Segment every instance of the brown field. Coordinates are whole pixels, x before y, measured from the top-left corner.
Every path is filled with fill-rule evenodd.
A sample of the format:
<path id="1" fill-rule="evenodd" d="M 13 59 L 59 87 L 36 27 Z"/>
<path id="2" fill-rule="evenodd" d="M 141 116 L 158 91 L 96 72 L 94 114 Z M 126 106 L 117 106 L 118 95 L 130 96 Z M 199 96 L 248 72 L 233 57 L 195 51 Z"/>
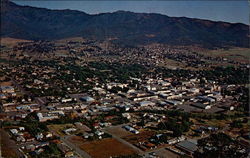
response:
<path id="1" fill-rule="evenodd" d="M 87 142 L 87 140 L 80 136 L 71 136 L 69 139 L 69 141 L 77 145 L 78 146 L 80 146 Z"/>
<path id="2" fill-rule="evenodd" d="M 70 137 L 69 141 L 78 146 L 78 147 L 86 152 L 94 158 L 109 158 L 110 156 L 129 155 L 137 153 L 133 150 L 133 149 L 128 146 L 124 144 L 123 144 L 115 139 L 111 138 L 107 138 L 100 140 L 92 141 L 88 141 L 85 139 L 79 136 L 74 136 Z"/>
<path id="3" fill-rule="evenodd" d="M 115 139 L 111 138 L 106 138 L 101 140 L 88 142 L 81 145 L 81 146 L 79 147 L 88 153 L 94 158 L 108 158 L 112 156 L 128 155 L 135 154 L 136 152 L 125 144 L 123 144 Z"/>

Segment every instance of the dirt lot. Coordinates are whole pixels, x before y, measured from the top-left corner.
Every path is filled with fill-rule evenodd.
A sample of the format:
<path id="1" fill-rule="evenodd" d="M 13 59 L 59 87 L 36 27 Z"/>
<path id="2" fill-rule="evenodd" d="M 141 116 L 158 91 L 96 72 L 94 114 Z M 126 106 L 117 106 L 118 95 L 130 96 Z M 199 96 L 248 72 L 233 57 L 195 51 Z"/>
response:
<path id="1" fill-rule="evenodd" d="M 168 150 L 165 149 L 161 149 L 155 152 L 160 158 L 180 158 L 180 156 Z"/>
<path id="2" fill-rule="evenodd" d="M 123 144 L 115 139 L 111 138 L 106 138 L 101 140 L 91 141 L 86 142 L 83 138 L 77 136 L 73 136 L 70 141 L 75 144 L 80 148 L 86 152 L 94 158 L 108 158 L 112 156 L 127 155 L 135 154 L 136 152 L 125 144 Z"/>
<path id="3" fill-rule="evenodd" d="M 67 135 L 62 131 L 65 129 L 70 128 L 74 128 L 76 127 L 72 124 L 52 124 L 54 125 L 49 125 L 47 126 L 51 132 L 57 134 L 55 135 L 64 136 Z"/>

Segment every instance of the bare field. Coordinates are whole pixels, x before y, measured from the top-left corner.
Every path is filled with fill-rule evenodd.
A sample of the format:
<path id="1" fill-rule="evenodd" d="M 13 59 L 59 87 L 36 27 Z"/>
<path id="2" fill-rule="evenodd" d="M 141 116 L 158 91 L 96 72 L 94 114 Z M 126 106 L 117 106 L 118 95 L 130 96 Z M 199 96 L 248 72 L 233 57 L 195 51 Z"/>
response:
<path id="1" fill-rule="evenodd" d="M 133 149 L 126 145 L 120 142 L 113 138 L 106 138 L 101 140 L 91 141 L 86 142 L 83 138 L 77 136 L 73 136 L 70 141 L 78 146 L 79 146 L 79 148 L 83 150 L 93 157 L 94 158 L 108 158 L 112 156 L 129 155 L 137 153 L 133 150 Z"/>

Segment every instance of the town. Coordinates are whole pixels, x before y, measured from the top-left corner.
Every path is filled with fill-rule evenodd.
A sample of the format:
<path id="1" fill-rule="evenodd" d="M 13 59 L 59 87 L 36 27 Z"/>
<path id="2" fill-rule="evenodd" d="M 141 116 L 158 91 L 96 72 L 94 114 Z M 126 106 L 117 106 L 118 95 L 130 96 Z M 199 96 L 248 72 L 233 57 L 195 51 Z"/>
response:
<path id="1" fill-rule="evenodd" d="M 207 153 L 222 154 L 227 157 L 248 157 L 250 144 L 249 127 L 249 63 L 245 60 L 234 60 L 229 57 L 215 56 L 207 56 L 201 53 L 205 49 L 197 47 L 178 47 L 159 45 L 153 45 L 135 48 L 123 47 L 107 43 L 99 43 L 88 40 L 69 40 L 52 42 L 45 41 L 31 42 L 19 42 L 12 47 L 2 46 L 0 77 L 1 123 L 1 154 L 5 157 L 63 157 L 106 158 L 113 157 L 120 158 L 131 157 L 160 158 L 169 157 L 173 158 L 196 157 L 212 157 Z"/>

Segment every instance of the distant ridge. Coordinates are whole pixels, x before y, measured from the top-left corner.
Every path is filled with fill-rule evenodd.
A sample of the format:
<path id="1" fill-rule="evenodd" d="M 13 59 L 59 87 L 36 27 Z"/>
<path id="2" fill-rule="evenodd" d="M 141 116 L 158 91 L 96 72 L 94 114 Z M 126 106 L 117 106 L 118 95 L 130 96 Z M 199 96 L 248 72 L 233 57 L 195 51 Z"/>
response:
<path id="1" fill-rule="evenodd" d="M 85 38 L 100 40 L 112 40 L 113 42 L 132 45 L 156 43 L 163 43 L 175 45 L 191 45 L 196 44 L 208 47 L 219 47 L 228 46 L 249 47 L 249 26 L 241 23 L 215 22 L 208 20 L 195 19 L 183 17 L 169 17 L 165 15 L 150 13 L 136 13 L 125 11 L 119 11 L 111 13 L 104 13 L 92 15 L 79 11 L 69 10 L 52 10 L 43 8 L 39 8 L 27 6 L 21 6 L 7 0 L 1 0 L 1 37 L 8 37 L 32 40 L 50 40 L 81 36 Z"/>

